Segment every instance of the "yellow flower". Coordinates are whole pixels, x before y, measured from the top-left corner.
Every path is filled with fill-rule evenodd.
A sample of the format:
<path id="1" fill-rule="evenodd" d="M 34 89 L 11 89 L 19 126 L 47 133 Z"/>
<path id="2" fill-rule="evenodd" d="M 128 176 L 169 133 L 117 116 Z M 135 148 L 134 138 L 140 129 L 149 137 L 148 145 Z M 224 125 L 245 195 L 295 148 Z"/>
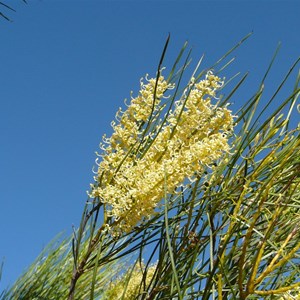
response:
<path id="1" fill-rule="evenodd" d="M 123 276 L 110 284 L 111 285 L 107 288 L 107 292 L 105 293 L 104 300 L 119 300 L 117 299 L 132 300 L 137 299 L 139 294 L 145 293 L 144 288 L 149 285 L 154 275 L 156 269 L 156 265 L 153 265 L 147 268 L 147 272 L 145 278 L 143 278 L 145 272 L 145 268 L 143 264 L 141 267 L 136 266 L 132 271 L 131 267 L 128 272 Z M 124 298 L 122 298 L 124 291 Z"/>
<path id="2" fill-rule="evenodd" d="M 103 151 L 102 160 L 99 164 L 95 185 L 93 185 L 91 196 L 97 197 L 107 205 L 109 215 L 117 225 L 114 229 L 115 233 L 120 234 L 130 231 L 135 226 L 144 220 L 152 216 L 155 208 L 164 196 L 166 191 L 171 193 L 188 178 L 192 182 L 196 175 L 201 175 L 204 169 L 221 159 L 224 153 L 230 150 L 227 133 L 232 131 L 233 123 L 233 118 L 230 111 L 225 107 L 218 107 L 210 102 L 216 97 L 216 92 L 222 87 L 223 83 L 220 78 L 208 72 L 205 79 L 195 84 L 179 99 L 164 120 L 159 120 L 151 117 L 162 109 L 160 102 L 166 91 L 174 88 L 161 77 L 157 83 L 157 93 L 154 101 L 155 79 L 150 79 L 145 86 L 141 81 L 141 90 L 138 97 L 133 99 L 127 109 L 122 115 L 118 112 L 119 125 L 113 124 L 114 133 L 110 139 L 104 138 L 105 145 L 100 145 Z M 151 130 L 145 132 L 145 125 L 150 119 Z"/>

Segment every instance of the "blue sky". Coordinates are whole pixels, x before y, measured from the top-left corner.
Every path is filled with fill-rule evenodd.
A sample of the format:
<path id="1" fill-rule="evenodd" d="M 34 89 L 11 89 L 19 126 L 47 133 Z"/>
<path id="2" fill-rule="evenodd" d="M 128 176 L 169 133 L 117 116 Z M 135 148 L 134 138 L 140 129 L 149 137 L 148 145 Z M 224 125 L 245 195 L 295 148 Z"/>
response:
<path id="1" fill-rule="evenodd" d="M 92 170 L 98 145 L 104 133 L 111 133 L 110 124 L 118 107 L 123 105 L 124 98 L 129 98 L 131 90 L 138 91 L 139 79 L 147 73 L 154 75 L 167 34 L 172 33 L 166 60 L 171 63 L 186 40 L 193 49 L 193 57 L 195 61 L 205 52 L 205 66 L 209 66 L 247 34 L 253 30 L 252 37 L 235 52 L 236 62 L 228 71 L 228 77 L 239 71 L 243 73 L 249 71 L 250 75 L 236 102 L 244 103 L 253 93 L 280 40 L 282 45 L 269 82 L 270 87 L 276 86 L 299 55 L 300 1 L 273 1 L 269 0 L 251 1 L 158 1 L 60 0 L 28 1 L 28 6 L 19 1 L 11 1 L 18 12 L 1 11 L 6 13 L 13 19 L 13 23 L 0 19 L 1 44 L 0 49 L 0 133 L 0 215 L 1 238 L 0 243 L 0 259 L 5 258 L 0 290 L 15 280 L 57 233 L 64 231 L 69 234 L 73 225 L 78 225 L 89 185 L 93 178 Z"/>

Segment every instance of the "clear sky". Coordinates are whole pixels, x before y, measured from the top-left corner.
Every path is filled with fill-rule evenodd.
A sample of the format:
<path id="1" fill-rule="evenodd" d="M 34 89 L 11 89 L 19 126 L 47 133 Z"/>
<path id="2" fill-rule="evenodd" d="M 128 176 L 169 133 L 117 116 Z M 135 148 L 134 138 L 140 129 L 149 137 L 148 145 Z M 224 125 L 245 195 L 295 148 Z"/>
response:
<path id="1" fill-rule="evenodd" d="M 205 67 L 215 61 L 249 32 L 253 31 L 253 36 L 235 52 L 236 61 L 228 72 L 229 76 L 238 71 L 251 73 L 236 102 L 243 102 L 250 97 L 268 64 L 280 40 L 282 44 L 269 84 L 276 85 L 299 55 L 300 1 L 274 1 L 270 0 L 250 1 L 197 1 L 139 0 L 133 1 L 93 0 L 28 0 L 28 5 L 16 0 L 10 1 L 17 11 L 11 12 L 3 10 L 13 19 L 12 23 L 0 18 L 0 102 L 1 106 L 0 113 L 0 259 L 5 258 L 0 290 L 14 281 L 26 267 L 30 265 L 43 248 L 57 233 L 64 231 L 69 234 L 73 225 L 78 225 L 89 185 L 93 177 L 92 170 L 98 145 L 104 133 L 111 133 L 110 124 L 118 107 L 123 105 L 124 98 L 129 98 L 131 90 L 138 91 L 139 79 L 149 72 L 153 77 L 167 34 L 172 33 L 167 57 L 172 62 L 186 39 L 193 48 L 193 57 L 195 61 L 205 52 Z"/>

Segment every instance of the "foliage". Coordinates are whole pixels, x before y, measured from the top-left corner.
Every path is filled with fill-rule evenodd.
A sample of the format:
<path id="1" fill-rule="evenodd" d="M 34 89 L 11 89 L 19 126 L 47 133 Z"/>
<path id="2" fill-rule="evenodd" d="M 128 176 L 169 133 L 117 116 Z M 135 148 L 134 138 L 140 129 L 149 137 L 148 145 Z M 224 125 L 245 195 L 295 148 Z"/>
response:
<path id="1" fill-rule="evenodd" d="M 66 299 L 69 292 L 69 282 L 72 275 L 73 269 L 72 263 L 73 259 L 70 244 L 71 246 L 72 238 L 61 239 L 61 233 L 44 249 L 34 263 L 30 267 L 14 284 L 9 290 L 3 292 L 0 298 L 1 300 L 12 299 L 24 299 L 37 300 L 46 299 L 44 300 Z M 110 284 L 111 276 L 115 275 L 122 269 L 122 264 L 115 261 L 107 264 L 103 268 L 99 268 L 96 275 L 98 285 L 95 289 L 95 296 L 102 295 L 104 289 Z M 92 275 L 91 273 L 85 273 L 78 282 L 78 286 L 77 295 L 78 299 L 86 299 L 90 292 L 89 285 Z M 88 245 L 83 245 L 84 249 Z"/>
<path id="2" fill-rule="evenodd" d="M 232 63 L 231 54 L 248 36 L 210 68 L 200 71 L 202 57 L 190 77 L 186 75 L 190 62 L 190 54 L 185 43 L 166 78 L 162 77 L 164 59 L 169 41 L 165 45 L 155 78 L 148 81 L 148 85 L 142 84 L 140 94 L 132 99 L 125 112 L 117 114 L 117 123 L 113 123 L 114 132 L 111 138 L 104 137 L 104 143 L 91 189 L 84 209 L 80 226 L 74 235 L 72 245 L 65 241 L 49 252 L 44 253 L 2 299 L 34 299 L 19 293 L 27 291 L 38 294 L 41 299 L 149 299 L 259 299 L 296 299 L 300 285 L 299 275 L 300 233 L 299 229 L 300 209 L 300 149 L 299 124 L 293 127 L 291 121 L 299 106 L 297 102 L 300 92 L 298 71 L 293 88 L 284 99 L 280 92 L 285 91 L 288 80 L 299 66 L 298 58 L 271 96 L 266 95 L 265 88 L 273 60 L 254 95 L 232 116 L 228 106 L 248 74 L 242 76 L 230 90 L 235 78 L 223 82 L 220 74 Z M 214 150 L 220 136 L 224 139 L 222 149 Z M 34 272 L 41 281 L 31 279 Z M 149 177 L 145 175 L 152 171 L 156 171 Z M 146 180 L 150 188 L 143 186 Z"/>

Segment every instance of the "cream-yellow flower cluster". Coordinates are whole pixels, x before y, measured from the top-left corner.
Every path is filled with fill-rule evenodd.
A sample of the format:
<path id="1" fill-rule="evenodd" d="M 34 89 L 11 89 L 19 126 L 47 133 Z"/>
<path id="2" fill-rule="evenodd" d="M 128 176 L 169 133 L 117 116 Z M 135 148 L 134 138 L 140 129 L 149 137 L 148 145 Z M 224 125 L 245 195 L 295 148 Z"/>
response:
<path id="1" fill-rule="evenodd" d="M 138 299 L 138 296 L 146 293 L 143 289 L 149 285 L 155 273 L 156 265 L 149 266 L 147 269 L 147 273 L 144 279 L 145 268 L 144 264 L 140 267 L 136 266 L 132 271 L 131 267 L 125 275 L 111 283 L 107 290 L 107 291 L 104 295 L 104 300 L 116 300 L 120 299 L 129 300 Z"/>
<path id="2" fill-rule="evenodd" d="M 117 226 L 114 230 L 119 233 L 128 232 L 139 223 L 152 215 L 156 206 L 163 198 L 166 192 L 171 193 L 187 179 L 191 181 L 213 163 L 220 159 L 224 153 L 229 151 L 228 132 L 232 132 L 233 122 L 232 112 L 225 107 L 219 107 L 210 103 L 216 96 L 216 92 L 222 87 L 223 83 L 220 78 L 208 72 L 205 79 L 197 83 L 192 82 L 190 87 L 180 99 L 174 103 L 173 109 L 159 122 L 151 130 L 145 134 L 143 124 L 148 121 L 151 116 L 161 108 L 160 101 L 164 96 L 165 92 L 174 87 L 160 77 L 157 84 L 155 79 L 150 79 L 146 85 L 141 82 L 141 90 L 137 98 L 133 98 L 127 110 L 122 114 L 118 112 L 119 125 L 113 124 L 114 133 L 110 139 L 103 138 L 107 145 L 102 147 L 103 152 L 96 179 L 96 184 L 92 186 L 91 196 L 97 197 L 107 205 L 109 214 Z M 156 87 L 156 96 L 154 101 L 154 93 Z"/>
<path id="3" fill-rule="evenodd" d="M 161 75 L 156 85 L 156 79 L 149 79 L 147 84 L 144 84 L 142 78 L 140 83 L 141 87 L 138 97 L 132 98 L 130 104 L 125 112 L 122 112 L 120 108 L 116 115 L 116 119 L 119 124 L 112 122 L 113 132 L 112 136 L 109 138 L 103 137 L 103 143 L 100 143 L 100 147 L 103 153 L 97 156 L 102 158 L 101 162 L 98 165 L 98 160 L 96 160 L 98 167 L 98 173 L 99 177 L 95 180 L 98 181 L 101 177 L 101 187 L 108 187 L 114 180 L 113 178 L 117 171 L 120 167 L 126 157 L 126 163 L 132 162 L 132 158 L 129 157 L 129 153 L 133 153 L 139 146 L 143 133 L 142 128 L 152 114 L 156 113 L 159 108 L 159 105 L 166 90 L 171 88 L 171 85 L 166 82 Z M 99 194 L 101 198 L 103 198 L 103 194 Z M 156 95 L 154 98 L 154 91 Z"/>

